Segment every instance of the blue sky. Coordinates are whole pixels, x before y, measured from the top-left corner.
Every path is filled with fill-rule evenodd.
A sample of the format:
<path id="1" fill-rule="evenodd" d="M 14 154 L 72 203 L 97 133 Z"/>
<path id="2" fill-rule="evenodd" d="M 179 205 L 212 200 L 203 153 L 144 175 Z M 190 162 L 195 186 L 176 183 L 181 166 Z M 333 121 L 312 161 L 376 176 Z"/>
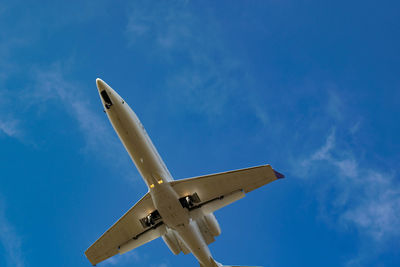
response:
<path id="1" fill-rule="evenodd" d="M 216 259 L 225 264 L 276 266 L 400 266 L 400 187 L 398 163 L 400 159 L 400 72 L 400 38 L 399 3 L 395 1 L 275 1 L 132 1 L 128 3 L 116 1 L 1 1 L 0 2 L 0 211 L 0 266 L 91 266 L 82 252 L 144 194 L 147 189 L 104 114 L 95 84 L 96 77 L 104 79 L 127 101 L 139 117 L 171 172 L 176 179 L 269 163 L 287 177 L 251 193 L 240 201 L 215 213 L 223 232 L 210 247 Z M 161 239 L 145 245 L 126 255 L 114 258 L 98 266 L 197 266 L 195 258 L 189 255 L 173 256 Z"/>

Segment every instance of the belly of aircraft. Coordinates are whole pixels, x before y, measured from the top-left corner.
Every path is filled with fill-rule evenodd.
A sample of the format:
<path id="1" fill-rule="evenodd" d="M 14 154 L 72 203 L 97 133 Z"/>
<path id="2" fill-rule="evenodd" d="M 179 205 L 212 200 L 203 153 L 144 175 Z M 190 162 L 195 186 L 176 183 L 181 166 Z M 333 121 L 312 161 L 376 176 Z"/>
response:
<path id="1" fill-rule="evenodd" d="M 196 221 L 190 217 L 188 209 L 183 208 L 176 193 L 168 184 L 163 187 L 160 186 L 153 191 L 152 195 L 154 204 L 161 216 L 164 223 L 168 227 L 174 230 L 177 235 L 196 258 L 205 266 L 212 266 L 212 259 L 210 251 L 204 240 Z"/>
<path id="2" fill-rule="evenodd" d="M 170 228 L 174 229 L 180 225 L 184 225 L 189 223 L 189 212 L 187 209 L 183 208 L 175 191 L 168 185 L 159 185 L 151 192 L 154 205 L 160 214 L 164 223 Z"/>

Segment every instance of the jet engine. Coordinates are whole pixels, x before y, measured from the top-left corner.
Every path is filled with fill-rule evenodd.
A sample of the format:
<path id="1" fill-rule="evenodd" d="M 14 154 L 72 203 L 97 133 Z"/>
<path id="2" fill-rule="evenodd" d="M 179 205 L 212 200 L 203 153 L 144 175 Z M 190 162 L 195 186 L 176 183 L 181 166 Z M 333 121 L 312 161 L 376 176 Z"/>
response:
<path id="1" fill-rule="evenodd" d="M 177 238 L 172 230 L 168 229 L 166 234 L 162 236 L 163 239 L 166 244 L 173 254 L 176 255 L 180 253 L 181 249 L 178 242 Z"/>
<path id="2" fill-rule="evenodd" d="M 210 213 L 204 216 L 205 220 L 206 223 L 210 231 L 213 236 L 218 236 L 221 234 L 221 230 L 218 222 L 216 218 L 213 213 Z"/>

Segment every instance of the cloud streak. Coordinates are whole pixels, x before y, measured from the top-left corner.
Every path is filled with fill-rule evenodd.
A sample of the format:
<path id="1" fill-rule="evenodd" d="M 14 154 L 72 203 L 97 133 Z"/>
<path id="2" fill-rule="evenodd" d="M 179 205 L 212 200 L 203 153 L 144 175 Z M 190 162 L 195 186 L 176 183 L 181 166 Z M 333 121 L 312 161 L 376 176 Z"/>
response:
<path id="1" fill-rule="evenodd" d="M 137 252 L 133 251 L 131 251 L 122 255 L 117 255 L 108 259 L 108 260 L 103 263 L 106 265 L 110 265 L 112 266 L 125 264 L 130 263 L 136 263 L 140 262 L 141 259 Z"/>
<path id="2" fill-rule="evenodd" d="M 12 103 L 13 95 L 10 91 L 3 89 L 0 93 L 0 137 L 3 135 L 21 140 L 23 135 L 23 131 L 20 120 L 13 111 L 15 107 L 15 103 Z"/>
<path id="3" fill-rule="evenodd" d="M 65 78 L 69 71 L 59 62 L 45 67 L 34 67 L 26 78 L 28 82 L 24 88 L 18 91 L 4 90 L 0 93 L 0 112 L 0 137 L 5 136 L 17 139 L 22 142 L 30 145 L 37 146 L 30 131 L 27 113 L 29 111 L 30 121 L 33 119 L 38 120 L 54 110 L 59 111 L 60 107 L 77 123 L 78 128 L 84 139 L 84 144 L 80 152 L 103 159 L 112 159 L 115 169 L 125 169 L 121 175 L 131 181 L 131 177 L 138 177 L 131 167 L 131 162 L 123 147 L 109 124 L 107 119 L 102 118 L 101 106 L 98 97 L 94 77 L 92 89 L 94 98 L 88 98 L 83 85 L 71 79 Z M 114 157 L 115 154 L 127 155 L 125 157 Z M 97 107 L 92 103 L 98 99 Z"/>
<path id="4" fill-rule="evenodd" d="M 106 119 L 100 118 L 100 115 L 105 115 L 100 111 L 97 113 L 93 111 L 93 106 L 84 94 L 83 86 L 65 78 L 65 71 L 58 62 L 46 69 L 38 68 L 33 71 L 34 84 L 29 93 L 30 98 L 34 103 L 30 104 L 46 104 L 50 106 L 50 101 L 61 103 L 65 111 L 78 123 L 80 131 L 83 135 L 85 142 L 84 152 L 93 152 L 103 158 L 112 159 L 114 167 L 124 170 L 123 175 L 126 177 L 139 177 L 134 172 L 125 170 L 132 170 L 127 165 L 131 166 L 131 161 L 126 157 L 119 157 L 115 158 L 115 154 L 127 154 Z M 97 90 L 94 84 L 93 78 L 93 92 Z"/>
<path id="5" fill-rule="evenodd" d="M 97 113 L 92 111 L 90 102 L 85 101 L 86 97 L 77 89 L 83 86 L 76 84 L 70 80 L 65 79 L 63 73 L 65 72 L 58 63 L 52 65 L 49 69 L 36 69 L 33 74 L 35 82 L 34 89 L 33 101 L 47 103 L 51 100 L 58 100 L 57 102 L 62 103 L 66 110 L 78 123 L 82 133 L 83 133 L 87 144 L 89 148 L 93 148 L 100 143 L 104 143 L 104 140 L 112 141 L 113 139 L 109 130 L 104 122 Z M 96 90 L 94 86 L 93 90 Z"/>
<path id="6" fill-rule="evenodd" d="M 322 194 L 326 194 L 330 197 L 322 198 L 322 206 L 326 216 L 330 217 L 334 217 L 343 225 L 348 226 L 354 226 L 360 233 L 368 235 L 378 242 L 385 241 L 392 238 L 400 236 L 400 219 L 397 214 L 400 214 L 400 186 L 396 179 L 396 174 L 391 172 L 382 172 L 368 167 L 362 166 L 350 151 L 341 150 L 337 145 L 335 141 L 336 137 L 335 130 L 332 130 L 330 134 L 326 137 L 326 142 L 307 159 L 302 162 L 302 166 L 308 170 L 308 175 L 312 177 L 325 175 L 326 167 L 332 167 L 335 172 L 332 178 L 323 182 L 327 185 L 327 188 Z"/>
<path id="7" fill-rule="evenodd" d="M 19 121 L 15 119 L 11 118 L 7 118 L 5 119 L 1 118 L 0 121 L 0 132 L 2 132 L 6 135 L 10 137 L 18 137 L 20 136 Z"/>
<path id="8" fill-rule="evenodd" d="M 6 258 L 8 266 L 23 267 L 25 266 L 25 262 L 21 246 L 22 244 L 21 238 L 19 236 L 12 225 L 6 217 L 5 210 L 5 205 L 0 196 L 0 241 L 6 252 Z"/>
<path id="9" fill-rule="evenodd" d="M 207 24 L 194 12 L 191 3 L 187 1 L 169 1 L 158 4 L 157 8 L 151 7 L 145 2 L 134 3 L 129 14 L 126 30 L 126 35 L 130 46 L 140 45 L 144 40 L 151 48 L 152 53 L 158 58 L 162 58 L 167 67 L 174 70 L 167 75 L 165 82 L 166 88 L 164 95 L 171 109 L 183 109 L 194 113 L 203 114 L 210 120 L 215 120 L 228 112 L 228 106 L 236 101 L 245 101 L 244 108 L 248 109 L 263 124 L 268 122 L 267 116 L 261 106 L 250 100 L 250 78 L 237 57 L 229 53 L 219 30 L 220 26 L 218 20 L 210 13 L 201 15 L 206 15 Z"/>

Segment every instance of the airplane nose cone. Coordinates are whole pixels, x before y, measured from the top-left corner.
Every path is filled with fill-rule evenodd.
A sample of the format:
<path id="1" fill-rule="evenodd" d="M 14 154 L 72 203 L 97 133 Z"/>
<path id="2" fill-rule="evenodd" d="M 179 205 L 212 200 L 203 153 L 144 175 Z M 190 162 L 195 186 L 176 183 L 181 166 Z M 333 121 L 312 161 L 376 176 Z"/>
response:
<path id="1" fill-rule="evenodd" d="M 96 79 L 96 84 L 99 91 L 102 91 L 106 89 L 107 88 L 107 84 L 102 80 L 99 78 Z"/>

